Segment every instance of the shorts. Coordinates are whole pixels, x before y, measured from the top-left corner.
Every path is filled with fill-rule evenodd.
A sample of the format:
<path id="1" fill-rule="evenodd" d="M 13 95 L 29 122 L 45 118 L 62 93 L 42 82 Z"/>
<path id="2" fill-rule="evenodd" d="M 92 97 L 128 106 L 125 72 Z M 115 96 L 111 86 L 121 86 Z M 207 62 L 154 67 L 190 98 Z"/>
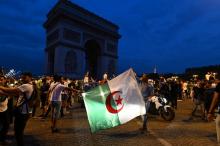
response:
<path id="1" fill-rule="evenodd" d="M 52 119 L 58 119 L 60 115 L 61 105 L 61 101 L 51 101 L 52 117 Z"/>

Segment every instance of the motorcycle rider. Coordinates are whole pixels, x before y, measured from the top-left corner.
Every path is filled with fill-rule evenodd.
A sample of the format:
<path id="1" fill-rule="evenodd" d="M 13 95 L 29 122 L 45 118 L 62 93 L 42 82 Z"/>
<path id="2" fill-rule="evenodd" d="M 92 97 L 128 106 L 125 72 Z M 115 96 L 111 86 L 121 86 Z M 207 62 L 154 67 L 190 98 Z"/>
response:
<path id="1" fill-rule="evenodd" d="M 151 83 L 150 85 L 148 82 L 148 78 L 146 74 L 143 74 L 140 81 L 139 86 L 141 92 L 145 102 L 146 112 L 146 113 L 143 118 L 144 118 L 143 123 L 143 127 L 140 129 L 142 133 L 147 132 L 147 119 L 148 121 L 147 114 L 150 106 L 150 102 L 149 100 L 154 94 L 154 88 Z"/>

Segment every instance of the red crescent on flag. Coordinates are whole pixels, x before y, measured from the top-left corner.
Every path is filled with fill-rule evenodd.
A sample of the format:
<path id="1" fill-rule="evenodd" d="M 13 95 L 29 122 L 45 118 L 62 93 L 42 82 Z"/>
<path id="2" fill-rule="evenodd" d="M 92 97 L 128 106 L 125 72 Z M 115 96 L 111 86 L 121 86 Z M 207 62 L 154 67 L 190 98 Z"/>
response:
<path id="1" fill-rule="evenodd" d="M 106 103 L 106 107 L 109 112 L 115 114 L 119 112 L 123 109 L 124 103 L 123 106 L 119 109 L 118 110 L 113 108 L 111 104 L 111 99 L 113 99 L 113 95 L 117 93 L 121 93 L 121 91 L 113 91 L 115 92 L 111 93 L 107 96 Z"/>

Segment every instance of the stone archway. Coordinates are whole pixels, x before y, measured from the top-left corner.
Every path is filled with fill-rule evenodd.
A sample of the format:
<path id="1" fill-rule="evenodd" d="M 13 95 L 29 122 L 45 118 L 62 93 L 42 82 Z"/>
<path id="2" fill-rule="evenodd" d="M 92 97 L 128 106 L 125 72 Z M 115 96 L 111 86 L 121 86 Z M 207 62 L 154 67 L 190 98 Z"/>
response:
<path id="1" fill-rule="evenodd" d="M 96 40 L 88 40 L 87 42 L 86 40 L 85 47 L 85 54 L 86 64 L 86 68 L 85 70 L 89 72 L 90 76 L 94 78 L 95 79 L 99 78 L 98 77 L 98 74 L 99 70 L 98 72 L 99 67 L 98 67 L 99 65 L 98 64 L 99 58 L 101 54 L 101 50 L 100 46 Z"/>
<path id="2" fill-rule="evenodd" d="M 52 49 L 48 51 L 48 56 L 47 60 L 48 58 L 47 63 L 48 61 L 47 68 L 48 72 L 46 73 L 50 74 L 54 74 L 54 63 L 55 57 L 54 59 L 55 53 L 54 49 Z"/>
<path id="3" fill-rule="evenodd" d="M 52 74 L 65 75 L 72 78 L 80 79 L 84 76 L 87 71 L 89 71 L 91 76 L 95 79 L 101 79 L 104 73 L 110 71 L 110 73 L 115 73 L 118 56 L 118 42 L 121 36 L 118 32 L 120 28 L 115 24 L 106 19 L 99 16 L 75 4 L 69 0 L 59 0 L 53 8 L 49 12 L 47 15 L 47 19 L 44 25 L 46 32 L 46 43 L 45 54 L 46 66 L 47 73 Z M 111 64 L 111 60 L 114 60 L 114 64 Z"/>
<path id="4" fill-rule="evenodd" d="M 77 71 L 77 56 L 76 52 L 71 50 L 72 51 L 67 52 L 67 53 L 65 57 L 65 73 L 76 73 Z"/>

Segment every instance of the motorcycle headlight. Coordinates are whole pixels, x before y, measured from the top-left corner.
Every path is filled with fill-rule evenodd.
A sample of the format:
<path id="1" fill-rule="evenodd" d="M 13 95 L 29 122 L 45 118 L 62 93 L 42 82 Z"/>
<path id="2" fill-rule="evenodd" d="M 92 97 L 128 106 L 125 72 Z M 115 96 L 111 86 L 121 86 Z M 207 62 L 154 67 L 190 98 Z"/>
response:
<path id="1" fill-rule="evenodd" d="M 167 99 L 165 98 L 163 98 L 164 102 L 167 103 Z"/>

